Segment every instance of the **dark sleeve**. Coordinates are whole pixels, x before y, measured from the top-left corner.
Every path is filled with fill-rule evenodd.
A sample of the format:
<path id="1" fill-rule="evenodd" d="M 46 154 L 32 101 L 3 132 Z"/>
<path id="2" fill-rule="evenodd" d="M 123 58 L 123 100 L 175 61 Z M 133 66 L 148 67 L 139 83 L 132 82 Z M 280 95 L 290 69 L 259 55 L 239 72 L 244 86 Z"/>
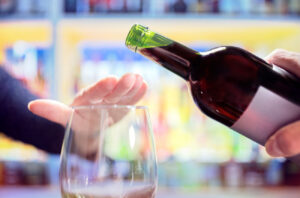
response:
<path id="1" fill-rule="evenodd" d="M 7 73 L 4 69 L 0 67 L 0 131 L 13 138 L 35 146 L 40 149 L 44 150 L 51 153 L 58 153 L 60 152 L 64 134 L 64 128 L 62 126 L 35 115 L 29 111 L 27 107 L 29 102 L 37 98 L 37 97 L 30 93 L 19 81 L 15 79 Z"/>

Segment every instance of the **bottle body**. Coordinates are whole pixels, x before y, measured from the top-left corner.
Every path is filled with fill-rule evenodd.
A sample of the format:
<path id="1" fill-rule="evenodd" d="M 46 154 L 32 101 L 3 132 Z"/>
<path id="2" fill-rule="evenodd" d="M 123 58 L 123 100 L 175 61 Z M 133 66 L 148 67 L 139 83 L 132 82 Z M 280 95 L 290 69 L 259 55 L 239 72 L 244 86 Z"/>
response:
<path id="1" fill-rule="evenodd" d="M 189 80 L 189 84 L 194 101 L 205 114 L 260 144 L 264 145 L 268 138 L 278 129 L 283 126 L 300 118 L 300 81 L 287 72 L 273 65 L 270 65 L 263 60 L 248 52 L 239 48 L 233 47 L 220 47 L 207 52 L 201 57 L 200 64 L 192 65 Z"/>
<path id="2" fill-rule="evenodd" d="M 137 41 L 143 41 L 143 43 L 134 50 L 156 62 L 185 79 L 188 83 L 192 97 L 197 105 L 205 114 L 257 142 L 262 144 L 280 127 L 295 120 L 300 117 L 300 80 L 294 77 L 287 72 L 275 66 L 270 65 L 263 60 L 248 52 L 242 49 L 234 47 L 219 47 L 203 53 L 197 52 L 174 41 L 168 40 L 161 45 L 157 45 L 158 41 L 163 40 L 163 36 L 158 38 L 153 37 Z"/>

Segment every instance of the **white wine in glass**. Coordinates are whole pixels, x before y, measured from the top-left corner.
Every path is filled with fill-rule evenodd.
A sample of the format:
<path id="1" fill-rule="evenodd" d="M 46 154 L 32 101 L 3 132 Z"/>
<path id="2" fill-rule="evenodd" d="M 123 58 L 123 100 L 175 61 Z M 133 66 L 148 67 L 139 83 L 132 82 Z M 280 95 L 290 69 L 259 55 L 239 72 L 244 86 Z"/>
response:
<path id="1" fill-rule="evenodd" d="M 155 149 L 153 134 L 148 112 L 146 107 L 140 106 L 103 105 L 97 106 L 86 106 L 74 107 L 70 120 L 67 127 L 61 155 L 60 182 L 61 192 L 63 198 L 154 198 L 157 186 L 157 169 Z"/>

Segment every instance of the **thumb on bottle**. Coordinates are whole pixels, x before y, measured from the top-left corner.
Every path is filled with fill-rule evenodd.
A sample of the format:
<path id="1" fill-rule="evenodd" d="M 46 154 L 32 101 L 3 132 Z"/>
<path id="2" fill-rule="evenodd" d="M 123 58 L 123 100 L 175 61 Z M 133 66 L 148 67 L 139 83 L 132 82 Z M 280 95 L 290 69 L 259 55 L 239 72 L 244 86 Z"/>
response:
<path id="1" fill-rule="evenodd" d="M 300 153 L 300 121 L 299 121 L 292 123 L 280 129 L 270 138 L 269 139 L 265 145 L 268 154 L 274 157 L 287 157 L 295 155 Z"/>

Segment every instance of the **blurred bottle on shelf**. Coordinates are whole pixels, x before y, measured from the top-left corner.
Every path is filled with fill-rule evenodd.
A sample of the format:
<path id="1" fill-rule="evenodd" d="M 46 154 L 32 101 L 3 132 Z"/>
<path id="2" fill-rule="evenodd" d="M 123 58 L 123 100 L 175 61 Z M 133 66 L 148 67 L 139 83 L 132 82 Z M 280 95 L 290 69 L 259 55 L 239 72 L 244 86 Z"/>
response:
<path id="1" fill-rule="evenodd" d="M 76 13 L 76 9 L 77 7 L 76 2 L 78 1 L 74 0 L 64 0 L 64 13 Z"/>
<path id="2" fill-rule="evenodd" d="M 176 13 L 186 13 L 187 11 L 187 5 L 184 0 L 176 0 L 172 6 L 172 11 Z"/>
<path id="3" fill-rule="evenodd" d="M 0 186 L 2 186 L 4 182 L 4 165 L 2 161 L 0 161 Z"/>
<path id="4" fill-rule="evenodd" d="M 210 163 L 206 165 L 205 174 L 206 172 L 205 180 L 206 178 L 206 186 L 209 187 L 215 188 L 216 187 L 220 187 L 222 185 L 221 176 L 221 166 L 218 164 Z"/>
<path id="5" fill-rule="evenodd" d="M 236 157 L 240 146 L 236 135 L 234 133 L 232 136 L 232 152 L 230 160 L 226 163 L 225 162 L 224 171 L 224 183 L 226 187 L 230 187 L 230 188 L 234 187 L 234 188 L 243 186 L 243 168 L 240 163 L 237 162 Z"/>
<path id="6" fill-rule="evenodd" d="M 243 184 L 243 170 L 241 164 L 237 162 L 234 158 L 231 158 L 231 160 L 225 164 L 224 169 L 224 185 L 227 187 L 234 188 L 241 187 Z"/>
<path id="7" fill-rule="evenodd" d="M 264 12 L 267 14 L 274 14 L 275 13 L 274 0 L 265 0 L 265 6 L 264 4 L 265 8 Z"/>
<path id="8" fill-rule="evenodd" d="M 220 3 L 220 10 L 222 13 L 229 14 L 235 14 L 240 13 L 238 12 L 242 9 L 239 9 L 240 3 L 239 1 L 229 0 L 221 0 Z"/>
<path id="9" fill-rule="evenodd" d="M 253 144 L 251 160 L 250 161 L 246 166 L 245 168 L 244 179 L 245 177 L 244 183 L 245 181 L 245 186 L 250 187 L 261 187 L 265 185 L 265 177 L 264 168 L 262 167 L 262 163 L 259 163 L 259 155 L 260 157 L 259 151 L 259 147 L 257 144 Z"/>
<path id="10" fill-rule="evenodd" d="M 277 0 L 278 8 L 279 6 L 279 11 L 278 13 L 282 15 L 287 15 L 289 12 L 289 8 L 288 4 L 289 2 L 285 0 Z"/>
<path id="11" fill-rule="evenodd" d="M 44 163 L 32 162 L 27 162 L 22 164 L 22 173 L 24 177 L 23 184 L 28 185 L 47 185 L 48 183 L 48 175 L 45 164 Z"/>
<path id="12" fill-rule="evenodd" d="M 197 1 L 190 5 L 189 10 L 192 12 L 199 13 L 203 13 L 207 12 L 208 9 L 207 6 L 205 2 L 205 0 L 197 0 Z"/>
<path id="13" fill-rule="evenodd" d="M 284 161 L 282 166 L 283 176 L 283 185 L 288 186 L 299 186 L 300 184 L 300 167 L 291 161 L 289 160 L 285 160 L 287 161 Z"/>
<path id="14" fill-rule="evenodd" d="M 107 12 L 109 9 L 109 5 L 110 1 L 100 0 L 88 0 L 90 1 L 85 1 L 85 3 L 88 3 L 88 6 L 85 7 L 89 7 L 89 12 L 92 13 L 100 13 Z"/>
<path id="15" fill-rule="evenodd" d="M 24 184 L 24 177 L 20 163 L 18 163 L 14 161 L 8 161 L 4 163 L 3 178 L 3 184 L 6 185 L 20 185 Z"/>
<path id="16" fill-rule="evenodd" d="M 143 12 L 145 3 L 145 0 L 127 0 L 126 2 L 125 0 L 126 6 L 126 11 L 129 12 L 141 12 L 139 13 Z"/>
<path id="17" fill-rule="evenodd" d="M 300 1 L 298 0 L 289 0 L 289 14 L 294 15 L 300 15 Z"/>
<path id="18" fill-rule="evenodd" d="M 271 159 L 266 168 L 268 169 L 265 172 L 265 181 L 267 186 L 278 186 L 282 185 L 283 176 L 282 165 L 283 164 L 282 160 L 278 159 Z"/>
<path id="19" fill-rule="evenodd" d="M 11 15 L 12 14 L 16 12 L 17 5 L 17 1 L 15 0 L 1 0 L 0 3 L 0 17 L 3 16 Z"/>
<path id="20" fill-rule="evenodd" d="M 213 13 L 219 13 L 220 11 L 219 4 L 219 0 L 212 0 L 211 5 L 212 3 L 211 8 L 212 8 L 211 11 Z"/>
<path id="21" fill-rule="evenodd" d="M 46 164 L 45 162 L 45 167 L 47 179 L 49 183 L 49 184 L 54 185 L 59 185 L 59 175 L 60 159 L 60 155 L 48 155 L 48 159 Z"/>
<path id="22" fill-rule="evenodd" d="M 108 12 L 117 12 L 122 13 L 120 12 L 125 12 L 126 6 L 126 2 L 123 0 L 109 0 L 111 1 L 107 1 L 108 8 Z"/>
<path id="23" fill-rule="evenodd" d="M 76 13 L 77 13 L 81 14 L 79 13 L 88 14 L 90 11 L 90 4 L 88 0 L 76 0 Z"/>

